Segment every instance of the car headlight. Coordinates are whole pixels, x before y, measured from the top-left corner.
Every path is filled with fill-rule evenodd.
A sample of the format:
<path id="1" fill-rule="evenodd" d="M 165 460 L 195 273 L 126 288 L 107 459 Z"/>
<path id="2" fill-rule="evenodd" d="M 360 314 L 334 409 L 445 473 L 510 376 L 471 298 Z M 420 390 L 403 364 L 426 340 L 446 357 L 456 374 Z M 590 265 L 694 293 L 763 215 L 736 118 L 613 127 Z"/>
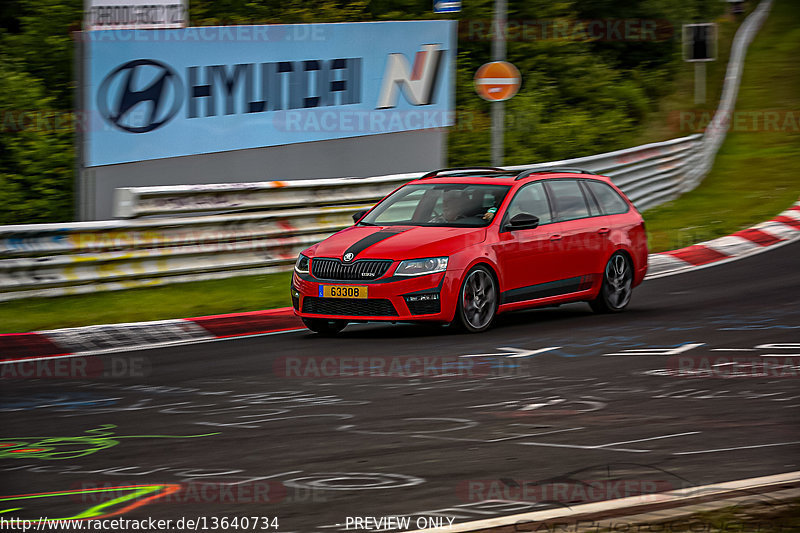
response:
<path id="1" fill-rule="evenodd" d="M 437 258 L 427 258 L 401 261 L 396 270 L 395 275 L 402 276 L 412 276 L 436 273 L 445 271 L 448 264 L 448 257 L 439 257 Z"/>
<path id="2" fill-rule="evenodd" d="M 294 268 L 297 273 L 306 274 L 309 272 L 309 268 L 310 262 L 309 258 L 301 254 L 300 254 L 297 260 Z"/>

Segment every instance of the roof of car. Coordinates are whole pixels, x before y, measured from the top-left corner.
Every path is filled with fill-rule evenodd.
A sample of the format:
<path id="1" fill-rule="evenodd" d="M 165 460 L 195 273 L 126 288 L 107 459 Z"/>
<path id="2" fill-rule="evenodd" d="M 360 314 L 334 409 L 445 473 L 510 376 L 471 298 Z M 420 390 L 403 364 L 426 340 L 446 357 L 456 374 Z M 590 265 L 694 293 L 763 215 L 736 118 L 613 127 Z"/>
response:
<path id="1" fill-rule="evenodd" d="M 568 167 L 530 168 L 518 170 L 510 170 L 492 167 L 460 167 L 441 169 L 429 172 L 417 180 L 433 181 L 447 183 L 463 183 L 466 177 L 470 182 L 513 185 L 517 181 L 528 181 L 547 178 L 560 177 L 574 177 L 595 178 L 605 181 L 610 181 L 607 177 L 598 175 L 592 171 Z"/>

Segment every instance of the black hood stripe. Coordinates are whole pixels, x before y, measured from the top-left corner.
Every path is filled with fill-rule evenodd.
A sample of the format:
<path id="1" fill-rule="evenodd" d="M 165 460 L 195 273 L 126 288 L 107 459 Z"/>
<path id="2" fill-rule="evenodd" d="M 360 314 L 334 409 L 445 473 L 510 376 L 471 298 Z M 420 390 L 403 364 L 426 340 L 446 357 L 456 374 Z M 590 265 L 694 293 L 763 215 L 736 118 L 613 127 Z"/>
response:
<path id="1" fill-rule="evenodd" d="M 344 252 L 343 257 L 349 253 L 353 253 L 353 259 L 357 258 L 358 255 L 366 249 L 383 240 L 408 230 L 408 228 L 402 229 L 384 229 L 376 232 L 358 241 L 352 245 Z"/>

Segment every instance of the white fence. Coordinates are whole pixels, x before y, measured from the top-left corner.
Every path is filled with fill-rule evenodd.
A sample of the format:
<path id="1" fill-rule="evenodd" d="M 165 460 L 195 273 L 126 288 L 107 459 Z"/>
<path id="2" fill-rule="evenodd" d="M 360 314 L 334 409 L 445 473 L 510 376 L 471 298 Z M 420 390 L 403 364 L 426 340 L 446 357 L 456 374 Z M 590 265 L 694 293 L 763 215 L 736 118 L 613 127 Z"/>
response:
<path id="1" fill-rule="evenodd" d="M 421 176 L 419 172 L 367 178 L 351 178 L 211 185 L 128 188 L 116 190 L 115 215 L 126 220 L 61 224 L 0 226 L 0 301 L 28 297 L 84 293 L 287 270 L 300 250 L 351 224 L 351 213 L 370 205 L 401 184 Z M 587 157 L 507 168 L 514 169 L 572 165 L 609 176 L 641 210 L 658 205 L 694 188 L 707 173 L 724 138 L 737 93 L 746 49 L 768 13 L 772 0 L 764 0 L 741 26 L 735 37 L 721 102 L 710 127 L 705 133 Z"/>

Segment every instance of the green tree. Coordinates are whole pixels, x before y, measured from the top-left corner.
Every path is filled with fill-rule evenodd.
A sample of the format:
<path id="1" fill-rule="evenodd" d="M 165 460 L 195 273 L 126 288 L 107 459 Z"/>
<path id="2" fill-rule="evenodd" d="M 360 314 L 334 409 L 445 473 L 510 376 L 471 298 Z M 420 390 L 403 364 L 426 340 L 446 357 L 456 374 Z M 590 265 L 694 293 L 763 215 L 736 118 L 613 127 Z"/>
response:
<path id="1" fill-rule="evenodd" d="M 522 164 L 581 156 L 636 145 L 636 134 L 646 116 L 670 88 L 670 82 L 680 63 L 679 32 L 682 22 L 714 19 L 725 6 L 717 0 L 509 0 L 508 59 L 518 67 L 524 80 L 518 95 L 506 103 L 505 163 Z M 72 220 L 75 124 L 68 116 L 74 106 L 74 32 L 80 28 L 83 0 L 4 0 L 0 7 L 0 164 L 0 223 L 26 223 Z M 342 22 L 347 21 L 450 19 L 454 16 L 432 14 L 432 0 L 360 0 L 353 2 L 333 0 L 189 0 L 191 25 Z M 473 76 L 478 67 L 491 59 L 493 0 L 468 0 L 457 17 L 460 23 L 456 83 L 457 123 L 448 136 L 449 162 L 454 165 L 487 164 L 490 158 L 490 104 L 479 98 L 473 88 Z M 580 20 L 646 20 L 659 22 L 659 39 L 639 41 L 632 39 L 590 40 L 574 34 Z M 560 37 L 523 30 L 561 21 L 571 24 L 573 33 Z"/>
<path id="2" fill-rule="evenodd" d="M 0 16 L 3 25 L 0 30 L 0 115 L 3 124 L 0 133 L 0 223 L 28 223 L 72 220 L 73 214 L 74 148 L 75 128 L 72 112 L 75 83 L 72 70 L 74 44 L 71 31 L 80 27 L 82 0 L 66 2 L 62 0 L 12 0 L 4 3 Z"/>

